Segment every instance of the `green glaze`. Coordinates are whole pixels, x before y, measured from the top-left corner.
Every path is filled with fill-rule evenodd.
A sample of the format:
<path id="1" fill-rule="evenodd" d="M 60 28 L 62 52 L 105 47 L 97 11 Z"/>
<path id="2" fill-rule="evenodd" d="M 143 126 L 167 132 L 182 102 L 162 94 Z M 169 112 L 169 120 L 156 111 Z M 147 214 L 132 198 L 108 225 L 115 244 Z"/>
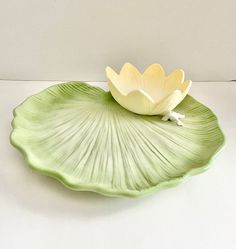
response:
<path id="1" fill-rule="evenodd" d="M 55 85 L 37 94 L 30 97 L 14 110 L 13 130 L 11 136 L 11 143 L 24 154 L 29 165 L 41 173 L 55 177 L 71 189 L 85 191 L 91 191 L 110 196 L 117 196 L 140 197 L 163 188 L 173 186 L 181 182 L 188 176 L 199 173 L 207 169 L 211 160 L 224 144 L 224 136 L 218 124 L 216 117 L 211 110 L 188 95 L 177 107 L 175 111 L 185 114 L 184 126 L 180 127 L 171 122 L 163 122 L 159 116 L 145 116 L 132 113 L 120 106 L 112 97 L 110 93 L 99 88 L 80 82 L 69 82 Z"/>

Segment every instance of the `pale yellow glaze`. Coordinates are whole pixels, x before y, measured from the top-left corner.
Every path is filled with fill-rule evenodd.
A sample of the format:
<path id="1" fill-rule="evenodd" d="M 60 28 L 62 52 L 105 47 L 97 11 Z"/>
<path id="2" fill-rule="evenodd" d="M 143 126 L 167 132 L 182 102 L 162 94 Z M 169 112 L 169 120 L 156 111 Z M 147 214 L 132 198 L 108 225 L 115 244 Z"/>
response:
<path id="1" fill-rule="evenodd" d="M 164 70 L 160 64 L 153 64 L 148 67 L 142 75 L 138 69 L 129 63 L 125 63 L 122 68 L 119 75 L 112 68 L 108 67 L 106 69 L 106 73 L 109 80 L 108 82 L 111 93 L 115 100 L 123 107 L 137 114 L 152 115 L 157 115 L 159 114 L 164 115 L 174 109 L 186 96 L 192 84 L 191 80 L 184 81 L 184 72 L 182 69 L 178 69 L 171 73 L 170 75 L 166 76 Z"/>

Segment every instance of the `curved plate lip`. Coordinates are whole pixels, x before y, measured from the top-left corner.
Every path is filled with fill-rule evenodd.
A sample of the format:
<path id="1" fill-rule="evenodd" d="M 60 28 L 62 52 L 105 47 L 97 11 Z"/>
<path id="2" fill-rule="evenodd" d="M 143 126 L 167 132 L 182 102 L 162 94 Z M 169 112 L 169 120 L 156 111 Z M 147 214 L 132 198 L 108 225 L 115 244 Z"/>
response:
<path id="1" fill-rule="evenodd" d="M 191 98 L 202 105 L 207 108 L 216 119 L 216 123 L 220 132 L 222 136 L 222 140 L 214 154 L 200 167 L 194 168 L 189 170 L 182 176 L 171 179 L 160 183 L 155 186 L 140 191 L 136 190 L 118 191 L 105 186 L 94 184 L 75 183 L 69 180 L 69 177 L 55 170 L 52 170 L 47 167 L 43 168 L 37 165 L 30 157 L 30 153 L 20 145 L 14 137 L 14 133 L 18 128 L 18 124 L 15 119 L 18 115 L 16 110 L 20 107 L 32 97 L 44 92 L 51 88 L 55 88 L 59 85 L 68 84 L 80 84 L 89 87 L 95 88 L 99 90 L 104 92 L 108 92 L 97 86 L 94 86 L 84 82 L 76 81 L 70 81 L 68 82 L 55 84 L 39 92 L 28 97 L 12 111 L 14 117 L 11 123 L 13 129 L 12 130 L 9 138 L 12 145 L 22 153 L 28 165 L 34 170 L 43 174 L 54 178 L 61 182 L 65 186 L 70 189 L 78 191 L 85 191 L 94 192 L 100 194 L 104 196 L 113 197 L 133 197 L 131 198 L 143 197 L 159 190 L 167 188 L 174 187 L 185 181 L 189 177 L 198 174 L 202 173 L 212 166 L 212 162 L 221 151 L 223 148 L 226 142 L 225 136 L 222 130 L 217 117 L 212 110 L 208 107 L 201 103 L 191 96 Z"/>

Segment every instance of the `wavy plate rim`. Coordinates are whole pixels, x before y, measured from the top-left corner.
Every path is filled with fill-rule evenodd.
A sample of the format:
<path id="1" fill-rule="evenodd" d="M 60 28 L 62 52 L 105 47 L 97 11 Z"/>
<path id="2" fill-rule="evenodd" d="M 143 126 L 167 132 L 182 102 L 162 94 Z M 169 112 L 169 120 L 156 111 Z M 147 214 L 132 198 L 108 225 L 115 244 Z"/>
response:
<path id="1" fill-rule="evenodd" d="M 105 90 L 98 86 L 91 85 L 91 84 L 80 81 L 70 81 L 68 82 L 58 83 L 48 87 L 36 93 L 29 96 L 20 104 L 13 109 L 13 119 L 11 123 L 12 129 L 9 139 L 11 144 L 18 150 L 23 154 L 23 156 L 26 161 L 28 166 L 35 171 L 39 172 L 40 174 L 48 176 L 53 178 L 62 183 L 63 185 L 72 190 L 79 191 L 92 192 L 100 194 L 104 196 L 113 197 L 133 197 L 131 198 L 143 197 L 157 191 L 168 188 L 174 187 L 180 184 L 190 177 L 204 172 L 212 166 L 212 161 L 217 157 L 224 147 L 226 142 L 225 135 L 219 123 L 218 117 L 216 115 L 211 109 L 197 100 L 193 97 L 189 95 L 192 99 L 203 106 L 208 109 L 215 118 L 216 124 L 222 136 L 222 140 L 221 143 L 215 152 L 201 167 L 193 168 L 189 170 L 181 176 L 162 182 L 152 187 L 140 191 L 136 190 L 119 191 L 114 189 L 110 190 L 110 188 L 106 186 L 102 187 L 95 184 L 74 183 L 69 181 L 68 177 L 64 176 L 66 175 L 58 172 L 58 171 L 47 168 L 43 168 L 36 165 L 30 157 L 30 153 L 21 146 L 14 137 L 14 134 L 17 129 L 17 123 L 15 118 L 18 116 L 17 109 L 24 105 L 29 99 L 50 89 L 55 88 L 59 85 L 68 84 L 81 84 L 87 87 L 92 87 L 105 92 L 110 92 Z"/>

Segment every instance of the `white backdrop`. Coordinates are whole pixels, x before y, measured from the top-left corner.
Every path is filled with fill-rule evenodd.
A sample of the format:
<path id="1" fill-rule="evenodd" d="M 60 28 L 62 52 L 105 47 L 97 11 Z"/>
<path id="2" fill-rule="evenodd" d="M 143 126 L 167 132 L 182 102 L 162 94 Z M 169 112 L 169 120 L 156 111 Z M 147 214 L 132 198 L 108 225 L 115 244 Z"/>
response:
<path id="1" fill-rule="evenodd" d="M 173 1 L 169 0 L 101 0 L 97 1 L 87 0 L 0 0 L 0 79 L 43 80 L 67 80 L 71 79 L 95 81 L 105 80 L 104 67 L 109 64 L 117 69 L 126 61 L 136 64 L 140 69 L 144 69 L 149 63 L 159 62 L 166 68 L 168 73 L 179 66 L 187 71 L 187 78 L 197 81 L 218 80 L 229 80 L 236 79 L 235 61 L 236 55 L 236 0 L 200 0 L 196 1 L 188 0 Z"/>

